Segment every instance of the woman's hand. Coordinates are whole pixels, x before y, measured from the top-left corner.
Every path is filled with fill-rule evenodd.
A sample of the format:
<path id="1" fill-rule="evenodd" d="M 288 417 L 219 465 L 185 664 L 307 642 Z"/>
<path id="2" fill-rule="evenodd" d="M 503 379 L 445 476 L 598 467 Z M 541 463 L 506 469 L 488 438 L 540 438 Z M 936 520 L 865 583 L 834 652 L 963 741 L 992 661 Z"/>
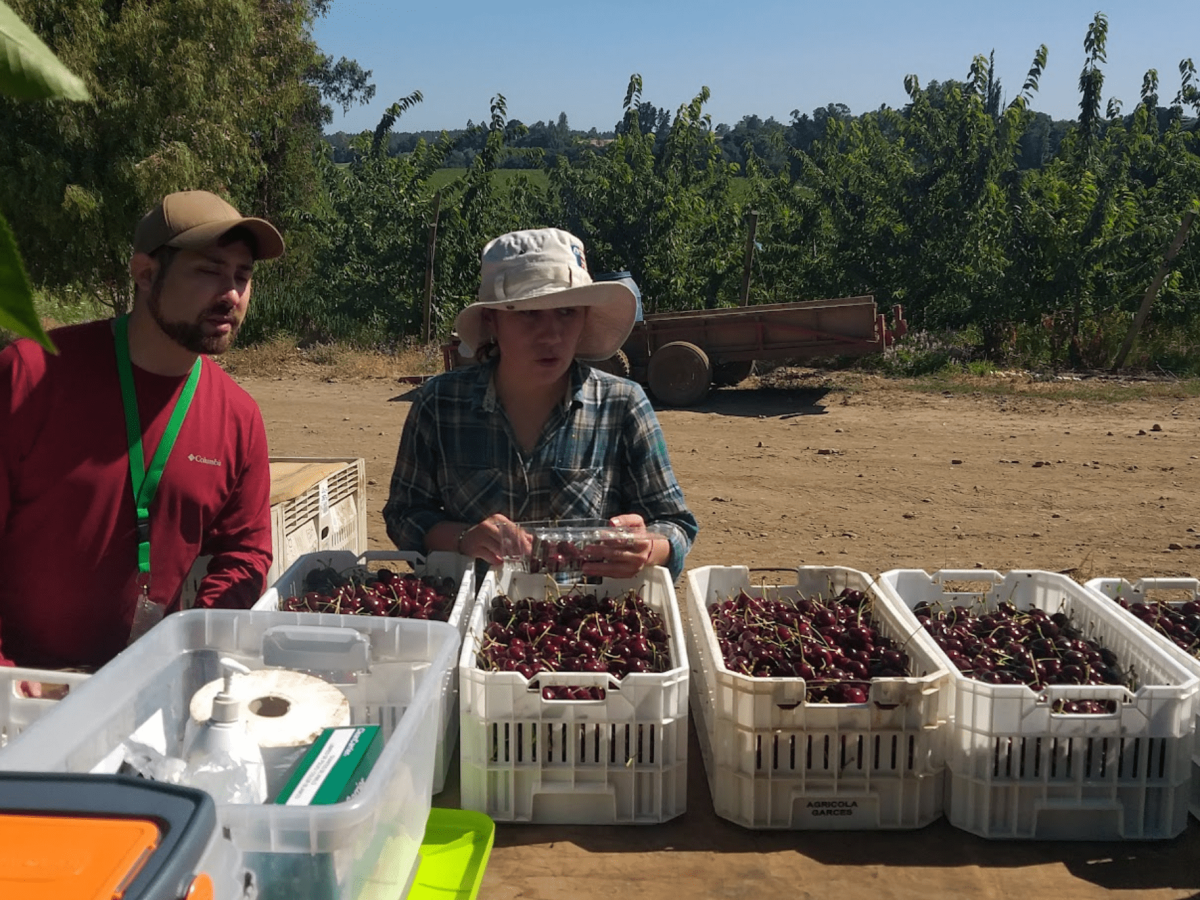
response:
<path id="1" fill-rule="evenodd" d="M 502 514 L 496 514 L 473 526 L 465 526 L 459 535 L 457 543 L 457 552 L 472 558 L 481 559 L 492 565 L 500 564 L 506 552 L 510 555 L 528 555 L 531 551 L 531 536 Z"/>
<path id="2" fill-rule="evenodd" d="M 628 529 L 637 532 L 628 539 L 620 542 L 605 542 L 600 545 L 604 559 L 585 563 L 582 570 L 584 575 L 624 579 L 633 578 L 646 566 L 659 564 L 665 559 L 663 548 L 669 554 L 669 545 L 662 537 L 646 531 L 643 517 L 638 514 L 626 514 L 612 517 L 609 521 L 609 525 Z"/>

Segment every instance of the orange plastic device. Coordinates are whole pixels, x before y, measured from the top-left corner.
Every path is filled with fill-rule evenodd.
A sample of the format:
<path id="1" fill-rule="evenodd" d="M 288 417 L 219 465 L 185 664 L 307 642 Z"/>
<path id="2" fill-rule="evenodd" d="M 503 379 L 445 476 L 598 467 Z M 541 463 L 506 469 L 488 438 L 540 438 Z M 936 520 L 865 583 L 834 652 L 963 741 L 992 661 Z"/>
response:
<path id="1" fill-rule="evenodd" d="M 0 772 L 0 900 L 214 900 L 216 892 L 210 873 L 201 871 L 204 855 L 217 826 L 213 801 L 202 792 L 117 776 L 89 776 L 65 774 Z M 221 897 L 234 896 L 228 884 Z"/>
<path id="2" fill-rule="evenodd" d="M 0 895 L 8 900 L 41 900 L 52 897 L 58 900 L 119 900 L 159 844 L 159 827 L 151 821 L 0 814 Z"/>

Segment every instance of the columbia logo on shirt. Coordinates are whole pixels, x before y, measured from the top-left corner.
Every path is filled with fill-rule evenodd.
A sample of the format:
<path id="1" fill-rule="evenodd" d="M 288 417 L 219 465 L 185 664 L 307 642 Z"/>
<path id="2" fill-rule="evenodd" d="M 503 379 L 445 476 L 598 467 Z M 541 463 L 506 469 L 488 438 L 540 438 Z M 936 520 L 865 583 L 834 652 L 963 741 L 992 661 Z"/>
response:
<path id="1" fill-rule="evenodd" d="M 221 460 L 213 459 L 194 454 L 189 454 L 187 458 L 191 461 L 207 465 L 220 467 L 222 464 Z"/>

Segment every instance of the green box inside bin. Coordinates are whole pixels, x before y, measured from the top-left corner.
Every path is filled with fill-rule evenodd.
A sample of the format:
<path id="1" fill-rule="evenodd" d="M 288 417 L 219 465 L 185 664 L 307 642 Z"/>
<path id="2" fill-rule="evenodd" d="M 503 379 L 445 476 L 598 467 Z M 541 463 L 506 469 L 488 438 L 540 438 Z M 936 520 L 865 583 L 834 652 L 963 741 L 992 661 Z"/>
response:
<path id="1" fill-rule="evenodd" d="M 364 725 L 326 728 L 308 749 L 273 802 L 282 805 L 323 805 L 340 803 L 352 797 L 369 775 L 382 750 L 384 742 L 378 725 Z"/>

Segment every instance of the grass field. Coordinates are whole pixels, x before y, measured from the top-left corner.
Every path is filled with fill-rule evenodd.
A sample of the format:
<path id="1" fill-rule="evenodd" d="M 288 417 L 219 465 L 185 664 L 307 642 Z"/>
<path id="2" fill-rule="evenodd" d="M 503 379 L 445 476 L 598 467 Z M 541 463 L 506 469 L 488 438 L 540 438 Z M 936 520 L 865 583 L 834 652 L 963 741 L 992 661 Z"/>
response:
<path id="1" fill-rule="evenodd" d="M 506 186 L 519 178 L 527 178 L 533 186 L 544 190 L 549 187 L 548 172 L 540 169 L 499 169 L 494 175 L 500 185 Z M 432 190 L 439 190 L 465 174 L 466 168 L 445 168 L 436 171 L 429 180 L 429 185 Z M 735 196 L 744 197 L 750 187 L 746 179 L 738 177 L 734 181 L 733 190 Z"/>
<path id="2" fill-rule="evenodd" d="M 498 184 L 506 187 L 518 178 L 526 178 L 536 187 L 543 189 L 548 188 L 549 184 L 548 174 L 543 170 L 537 169 L 501 169 L 496 171 L 495 178 Z M 446 168 L 437 170 L 430 178 L 429 185 L 432 190 L 437 190 L 443 188 L 452 182 L 463 177 L 467 170 L 463 168 Z"/>
<path id="3" fill-rule="evenodd" d="M 543 169 L 501 169 L 496 171 L 495 177 L 500 185 L 506 186 L 518 178 L 526 178 L 536 187 L 544 190 L 549 188 L 549 174 Z M 435 191 L 443 188 L 464 175 L 467 170 L 463 167 L 438 169 L 429 179 L 429 188 Z M 748 183 L 745 178 L 738 177 L 734 181 L 735 196 L 744 197 L 748 189 Z M 349 163 L 338 163 L 337 166 L 345 166 Z"/>
<path id="4" fill-rule="evenodd" d="M 45 328 L 50 328 L 81 323 L 112 316 L 113 310 L 93 299 L 82 299 L 77 302 L 67 302 L 60 298 L 54 298 L 40 291 L 34 290 L 34 306 Z"/>

